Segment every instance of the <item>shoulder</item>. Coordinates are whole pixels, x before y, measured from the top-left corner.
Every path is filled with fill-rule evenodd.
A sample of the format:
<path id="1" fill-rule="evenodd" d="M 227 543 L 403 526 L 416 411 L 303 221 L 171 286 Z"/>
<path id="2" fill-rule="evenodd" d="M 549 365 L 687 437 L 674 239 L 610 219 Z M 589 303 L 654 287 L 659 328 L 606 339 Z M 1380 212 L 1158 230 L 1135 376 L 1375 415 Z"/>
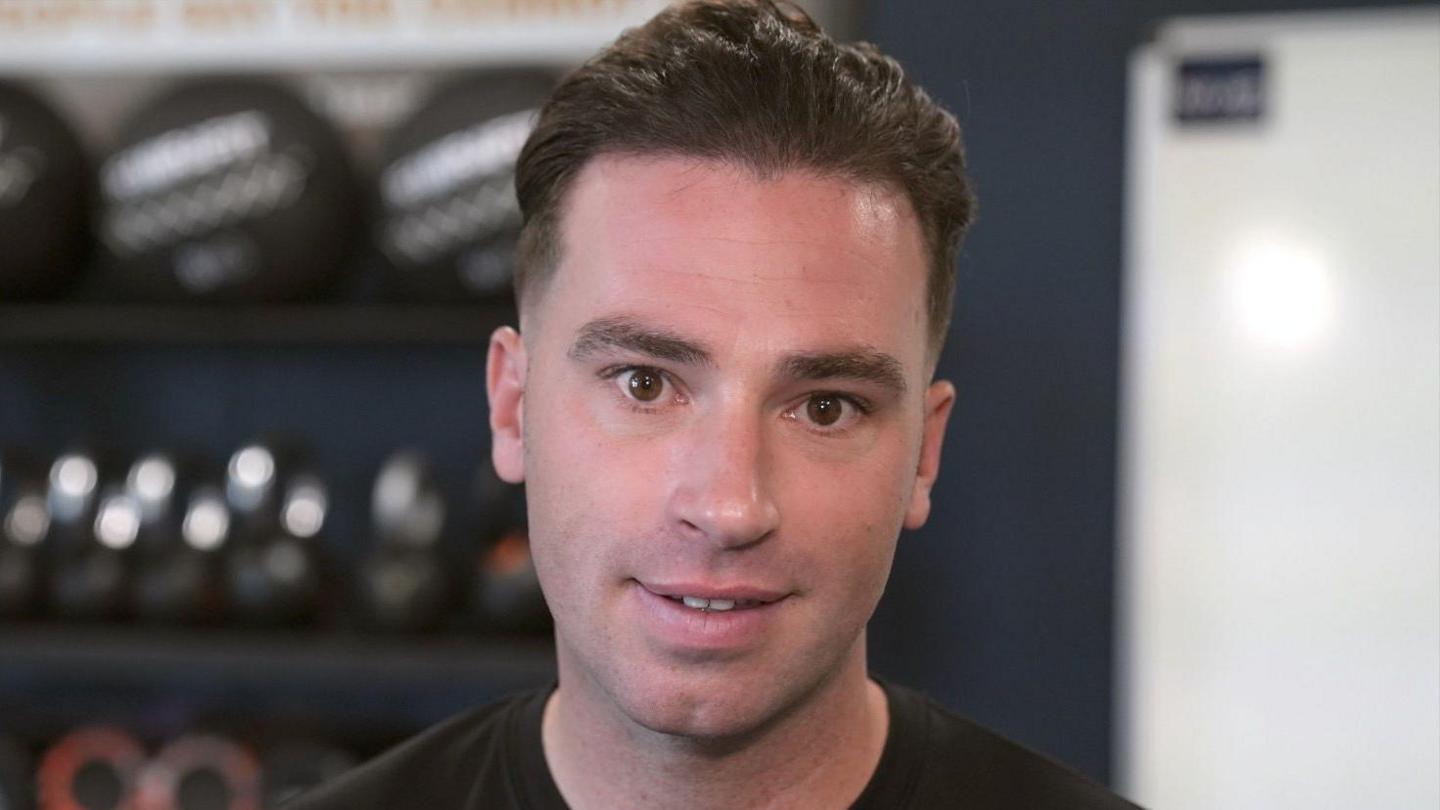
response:
<path id="1" fill-rule="evenodd" d="M 487 778 L 504 778 L 503 759 L 509 718 L 526 700 L 536 698 L 537 692 L 527 692 L 462 713 L 430 728 L 330 782 L 284 804 L 284 810 L 363 810 L 404 807 L 460 807 Z"/>
<path id="2" fill-rule="evenodd" d="M 905 733 L 917 735 L 922 741 L 924 765 L 917 774 L 913 797 L 923 800 L 914 806 L 1026 807 L 1032 810 L 1136 810 L 1136 806 L 1070 768 L 1026 748 L 947 709 L 913 690 L 886 685 L 892 696 L 892 710 L 901 716 L 891 720 L 908 726 Z"/>

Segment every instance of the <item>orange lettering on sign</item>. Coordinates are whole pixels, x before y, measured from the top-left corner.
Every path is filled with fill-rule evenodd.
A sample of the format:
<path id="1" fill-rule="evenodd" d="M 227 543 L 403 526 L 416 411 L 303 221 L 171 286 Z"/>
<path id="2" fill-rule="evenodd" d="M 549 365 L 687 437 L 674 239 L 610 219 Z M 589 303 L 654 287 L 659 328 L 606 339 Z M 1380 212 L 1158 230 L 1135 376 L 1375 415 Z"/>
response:
<path id="1" fill-rule="evenodd" d="M 181 13 L 185 25 L 193 27 L 210 27 L 229 28 L 251 26 L 273 18 L 275 9 L 271 0 L 185 0 Z"/>
<path id="2" fill-rule="evenodd" d="M 46 29 L 52 32 L 82 29 L 105 31 L 121 28 L 145 27 L 153 24 L 156 16 L 154 0 L 3 0 L 0 4 L 0 30 L 25 30 Z"/>
<path id="3" fill-rule="evenodd" d="M 614 13 L 622 10 L 629 4 L 627 0 L 428 0 L 426 11 L 431 17 L 453 20 L 457 18 L 504 17 L 567 16 L 575 16 L 598 13 Z"/>
<path id="4" fill-rule="evenodd" d="M 301 0 L 296 7 L 304 15 L 326 22 L 341 23 L 365 23 L 369 24 L 392 21 L 395 15 L 395 0 Z"/>

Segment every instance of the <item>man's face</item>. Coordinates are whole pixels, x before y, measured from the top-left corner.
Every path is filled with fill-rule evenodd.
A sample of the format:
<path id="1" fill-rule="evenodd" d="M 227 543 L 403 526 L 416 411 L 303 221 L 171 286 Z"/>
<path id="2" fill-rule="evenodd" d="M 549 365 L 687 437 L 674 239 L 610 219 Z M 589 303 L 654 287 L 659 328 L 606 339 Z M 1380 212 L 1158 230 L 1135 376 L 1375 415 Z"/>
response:
<path id="1" fill-rule="evenodd" d="M 491 346 L 489 376 L 497 469 L 509 480 L 526 480 L 532 553 L 555 620 L 562 686 L 587 691 L 651 730 L 702 737 L 742 735 L 795 707 L 844 667 L 863 667 L 863 631 L 887 581 L 899 528 L 923 524 L 953 390 L 946 383 L 928 384 L 925 245 L 905 198 L 880 188 L 795 172 L 760 182 L 745 170 L 699 159 L 602 157 L 588 163 L 567 193 L 561 266 L 525 312 L 524 340 L 499 332 Z M 708 606 L 686 606 L 684 596 L 717 600 Z"/>

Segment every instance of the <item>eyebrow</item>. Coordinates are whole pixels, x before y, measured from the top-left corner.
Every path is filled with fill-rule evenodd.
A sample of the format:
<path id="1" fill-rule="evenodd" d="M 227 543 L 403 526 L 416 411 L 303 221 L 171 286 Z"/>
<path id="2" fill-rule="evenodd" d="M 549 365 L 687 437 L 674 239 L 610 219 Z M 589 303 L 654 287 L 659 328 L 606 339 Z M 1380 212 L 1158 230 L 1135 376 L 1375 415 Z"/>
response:
<path id="1" fill-rule="evenodd" d="M 626 315 L 592 320 L 580 328 L 567 356 L 574 360 L 583 360 L 608 349 L 630 351 L 678 364 L 714 366 L 713 356 L 703 345 L 666 329 L 650 326 Z M 891 354 L 863 346 L 846 350 L 796 353 L 784 357 L 777 366 L 783 375 L 798 380 L 846 379 L 874 384 L 900 395 L 907 390 L 903 366 Z"/>
<path id="2" fill-rule="evenodd" d="M 846 379 L 871 383 L 890 390 L 897 395 L 903 394 L 907 388 L 903 369 L 899 361 L 889 354 L 869 348 L 862 348 L 846 351 L 830 352 L 802 353 L 789 356 L 782 361 L 781 366 L 787 376 L 802 380 Z"/>
<path id="3" fill-rule="evenodd" d="M 645 325 L 634 319 L 622 316 L 592 320 L 578 330 L 577 336 L 568 353 L 571 359 L 581 360 L 606 349 L 617 349 L 631 351 L 678 364 L 714 366 L 712 356 L 703 346 L 670 331 Z"/>

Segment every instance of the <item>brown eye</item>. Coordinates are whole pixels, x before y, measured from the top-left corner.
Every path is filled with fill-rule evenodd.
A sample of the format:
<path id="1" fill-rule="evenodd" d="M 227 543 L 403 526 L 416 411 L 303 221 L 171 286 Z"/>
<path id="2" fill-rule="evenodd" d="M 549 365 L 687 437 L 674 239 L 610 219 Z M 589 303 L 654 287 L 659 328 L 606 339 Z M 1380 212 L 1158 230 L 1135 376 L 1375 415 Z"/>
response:
<path id="1" fill-rule="evenodd" d="M 839 420 L 842 414 L 843 404 L 839 398 L 831 395 L 812 395 L 807 402 L 807 417 L 815 424 L 821 426 L 830 426 Z"/>
<path id="2" fill-rule="evenodd" d="M 630 372 L 626 381 L 626 386 L 631 396 L 637 400 L 644 402 L 651 402 L 658 398 L 664 389 L 664 381 L 660 374 L 648 369 L 637 369 Z"/>

